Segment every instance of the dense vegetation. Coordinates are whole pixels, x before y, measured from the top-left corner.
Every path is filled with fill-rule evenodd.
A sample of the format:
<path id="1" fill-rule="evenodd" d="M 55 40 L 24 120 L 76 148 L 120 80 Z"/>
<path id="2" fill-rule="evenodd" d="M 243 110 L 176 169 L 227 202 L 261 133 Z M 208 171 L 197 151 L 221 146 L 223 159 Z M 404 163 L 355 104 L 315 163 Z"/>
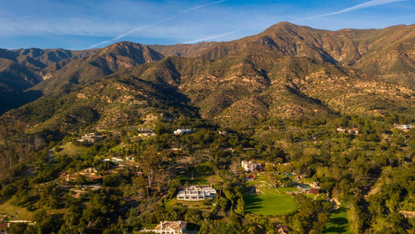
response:
<path id="1" fill-rule="evenodd" d="M 248 183 L 239 166 L 240 160 L 257 160 L 274 163 L 277 167 L 267 166 L 265 170 L 279 172 L 280 176 L 273 179 L 287 183 L 283 173 L 293 173 L 304 176 L 318 182 L 328 197 L 338 199 L 347 210 L 347 216 L 351 233 L 411 233 L 412 221 L 404 218 L 398 211 L 415 211 L 415 206 L 413 201 L 415 168 L 413 162 L 415 153 L 414 130 L 406 132 L 393 128 L 393 123 L 412 120 L 400 119 L 396 116 L 384 117 L 372 117 L 344 116 L 340 118 L 322 119 L 273 120 L 263 123 L 255 129 L 248 129 L 238 132 L 229 130 L 226 136 L 218 135 L 218 127 L 206 120 L 183 118 L 172 121 L 156 120 L 156 137 L 145 138 L 137 137 L 137 128 L 125 127 L 116 131 L 102 133 L 107 136 L 103 141 L 91 144 L 78 142 L 76 135 L 63 137 L 50 132 L 36 135 L 24 135 L 19 125 L 2 128 L 2 133 L 7 135 L 2 137 L 2 162 L 10 162 L 2 173 L 1 206 L 22 207 L 29 211 L 31 220 L 38 223 L 33 227 L 22 224 L 12 226 L 9 233 L 67 233 L 75 231 L 82 233 L 128 233 L 165 220 L 187 220 L 191 228 L 198 229 L 200 233 L 275 233 L 277 224 L 285 224 L 295 233 L 320 233 L 329 221 L 334 204 L 326 199 L 314 199 L 300 194 L 292 196 L 298 208 L 293 212 L 278 215 L 264 216 L 246 212 L 245 208 L 251 201 L 244 196 L 247 190 Z M 173 169 L 181 166 L 186 174 L 192 172 L 203 183 L 203 176 L 215 175 L 220 182 L 214 185 L 220 192 L 213 202 L 218 205 L 209 210 L 173 202 L 179 186 L 191 184 L 192 180 Z M 87 188 L 78 196 L 73 196 L 77 186 L 95 184 L 80 175 L 70 183 L 58 179 L 61 172 L 75 173 L 94 166 L 102 177 L 102 187 L 98 190 Z M 126 166 L 114 174 L 106 174 L 114 165 L 101 159 L 108 157 L 133 157 L 140 167 Z M 171 131 L 181 126 L 192 128 L 195 133 L 174 137 Z M 338 133 L 335 129 L 339 126 L 359 128 L 359 135 Z M 81 152 L 66 154 L 66 145 L 83 148 Z M 48 156 L 50 150 L 54 150 L 54 158 L 51 162 Z M 34 142 L 38 142 L 36 148 L 26 148 Z M 184 156 L 189 158 L 185 164 L 179 160 Z M 278 163 L 292 163 L 288 168 Z M 136 176 L 137 171 L 143 172 L 144 176 Z M 24 159 L 20 155 L 28 155 Z"/>

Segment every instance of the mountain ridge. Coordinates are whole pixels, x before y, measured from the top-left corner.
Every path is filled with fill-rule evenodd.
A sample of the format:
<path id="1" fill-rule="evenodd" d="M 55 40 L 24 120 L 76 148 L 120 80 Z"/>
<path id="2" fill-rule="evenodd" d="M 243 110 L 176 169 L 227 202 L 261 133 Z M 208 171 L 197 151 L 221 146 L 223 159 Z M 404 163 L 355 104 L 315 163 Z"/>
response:
<path id="1" fill-rule="evenodd" d="M 191 45 L 146 45 L 130 42 L 118 42 L 102 49 L 92 50 L 83 52 L 45 51 L 34 49 L 14 51 L 0 50 L 0 55 L 11 64 L 27 67 L 36 79 L 26 91 L 41 93 L 44 97 L 30 105 L 47 105 L 49 98 L 60 96 L 71 95 L 85 89 L 89 86 L 98 87 L 100 82 L 116 82 L 120 80 L 132 84 L 137 82 L 153 88 L 145 88 L 140 95 L 148 97 L 156 95 L 157 91 L 170 93 L 171 97 L 182 97 L 173 106 L 188 109 L 196 108 L 202 117 L 214 119 L 222 123 L 230 125 L 251 126 L 262 119 L 322 116 L 329 116 L 341 114 L 361 114 L 381 115 L 394 112 L 411 114 L 413 110 L 415 80 L 415 50 L 415 25 L 363 30 L 345 29 L 336 31 L 322 30 L 282 22 L 268 28 L 259 34 L 228 42 L 208 42 Z M 132 98 L 133 103 L 151 100 L 142 100 L 131 90 L 124 94 Z M 112 94 L 121 98 L 124 87 Z M 9 68 L 6 62 L 0 62 L 1 67 Z M 11 111 L 11 115 L 19 115 L 20 111 Z M 165 96 L 161 96 L 156 103 L 160 104 Z M 99 109 L 96 102 L 91 110 Z M 82 100 L 74 99 L 75 103 Z M 97 115 L 104 116 L 104 112 Z"/>

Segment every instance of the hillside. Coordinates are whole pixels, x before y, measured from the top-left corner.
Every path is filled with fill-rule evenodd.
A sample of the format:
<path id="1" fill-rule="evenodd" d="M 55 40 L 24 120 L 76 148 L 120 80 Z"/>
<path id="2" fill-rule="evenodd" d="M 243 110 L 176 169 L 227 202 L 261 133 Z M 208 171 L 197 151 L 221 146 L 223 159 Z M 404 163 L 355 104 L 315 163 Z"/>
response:
<path id="1" fill-rule="evenodd" d="M 415 86 L 414 78 L 415 66 L 414 48 L 415 38 L 415 25 L 406 26 L 402 25 L 394 26 L 378 30 L 373 29 L 365 30 L 345 29 L 337 31 L 331 31 L 314 29 L 309 27 L 295 25 L 287 22 L 283 22 L 272 26 L 260 34 L 229 42 L 218 43 L 199 55 L 200 56 L 211 59 L 217 59 L 227 55 L 238 54 L 252 54 L 263 55 L 265 51 L 275 57 L 287 56 L 306 57 L 341 65 L 347 67 L 359 69 L 365 72 L 378 75 L 385 79 L 414 88 Z"/>
<path id="2" fill-rule="evenodd" d="M 41 90 L 43 93 L 48 94 L 60 89 L 69 89 L 74 85 L 80 84 L 92 80 L 111 74 L 118 70 L 135 66 L 141 64 L 157 61 L 163 58 L 163 55 L 146 46 L 137 43 L 127 42 L 121 42 L 109 46 L 88 57 L 77 59 L 65 64 L 59 69 L 50 71 L 45 74 L 45 81 L 32 88 L 35 90 Z"/>
<path id="3" fill-rule="evenodd" d="M 92 84 L 101 82 L 104 78 L 113 80 L 139 78 L 157 86 L 147 97 L 163 90 L 156 90 L 161 87 L 174 91 L 175 95 L 184 96 L 189 101 L 185 103 L 198 109 L 201 117 L 214 119 L 222 124 L 244 127 L 253 126 L 256 122 L 274 118 L 333 116 L 338 114 L 379 115 L 394 113 L 409 115 L 413 112 L 414 93 L 413 89 L 415 65 L 413 58 L 414 25 L 408 26 L 396 26 L 383 29 L 356 30 L 348 29 L 336 31 L 319 30 L 283 22 L 272 26 L 260 34 L 229 42 L 215 43 L 200 43 L 193 45 L 174 45 L 170 46 L 154 45 L 148 46 L 130 42 L 118 42 L 103 49 L 84 51 L 24 49 L 12 51 L 1 50 L 1 66 L 3 70 L 2 95 L 10 100 L 20 100 L 14 105 L 2 104 L 4 110 L 19 106 L 44 95 L 41 101 L 83 90 Z"/>

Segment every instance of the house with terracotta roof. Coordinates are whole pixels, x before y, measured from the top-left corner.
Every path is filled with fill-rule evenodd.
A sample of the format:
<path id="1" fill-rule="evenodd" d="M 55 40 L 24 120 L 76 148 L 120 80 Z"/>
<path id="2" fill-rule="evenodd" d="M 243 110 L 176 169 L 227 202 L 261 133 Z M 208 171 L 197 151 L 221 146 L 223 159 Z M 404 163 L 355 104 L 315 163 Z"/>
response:
<path id="1" fill-rule="evenodd" d="M 187 221 L 161 221 L 152 231 L 156 233 L 169 234 L 179 234 L 183 233 L 187 231 Z"/>
<path id="2" fill-rule="evenodd" d="M 5 230 L 9 227 L 7 223 L 0 223 L 0 234 L 6 234 L 9 233 Z"/>

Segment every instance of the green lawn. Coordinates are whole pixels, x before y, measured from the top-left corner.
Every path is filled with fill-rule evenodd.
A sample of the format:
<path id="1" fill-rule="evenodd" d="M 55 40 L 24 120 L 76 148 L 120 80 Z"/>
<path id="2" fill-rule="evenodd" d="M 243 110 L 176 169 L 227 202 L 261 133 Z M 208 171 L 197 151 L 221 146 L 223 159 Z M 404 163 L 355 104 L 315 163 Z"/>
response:
<path id="1" fill-rule="evenodd" d="M 60 148 L 63 150 L 59 152 L 59 155 L 67 155 L 72 156 L 77 155 L 81 155 L 86 153 L 88 149 L 89 148 L 81 146 L 77 146 L 73 144 L 71 143 L 73 142 L 69 142 L 59 147 Z"/>
<path id="2" fill-rule="evenodd" d="M 118 153 L 124 148 L 121 146 L 116 146 L 112 148 L 109 150 L 116 153 Z"/>
<path id="3" fill-rule="evenodd" d="M 246 204 L 245 212 L 250 213 L 265 215 L 283 215 L 291 212 L 296 210 L 297 205 L 291 196 L 283 194 L 265 193 L 267 194 L 255 195 L 244 195 L 244 199 Z"/>
<path id="4" fill-rule="evenodd" d="M 215 208 L 216 207 L 212 205 L 215 203 L 216 203 L 216 199 L 208 199 L 204 201 L 185 201 L 174 199 L 167 203 L 171 206 L 176 206 L 179 204 L 180 204 L 187 207 L 191 209 L 198 209 L 202 211 L 208 212 L 212 212 Z"/>
<path id="5" fill-rule="evenodd" d="M 191 173 L 187 173 L 187 174 L 180 175 L 176 178 L 180 179 L 181 184 L 183 185 L 187 182 L 188 185 L 205 185 L 216 184 L 219 182 L 215 175 L 199 175 L 198 173 L 194 173 L 193 180 L 191 177 Z"/>
<path id="6" fill-rule="evenodd" d="M 31 220 L 32 212 L 26 211 L 28 210 L 24 207 L 13 206 L 8 201 L 0 205 L 0 213 L 5 213 L 13 216 L 12 220 Z"/>
<path id="7" fill-rule="evenodd" d="M 330 222 L 326 225 L 325 230 L 322 232 L 325 234 L 347 234 L 350 232 L 349 229 L 349 225 L 347 217 L 347 208 L 342 205 L 338 210 L 332 211 L 330 218 Z"/>
<path id="8" fill-rule="evenodd" d="M 274 189 L 280 192 L 290 192 L 297 191 L 299 190 L 295 187 L 279 187 Z"/>

